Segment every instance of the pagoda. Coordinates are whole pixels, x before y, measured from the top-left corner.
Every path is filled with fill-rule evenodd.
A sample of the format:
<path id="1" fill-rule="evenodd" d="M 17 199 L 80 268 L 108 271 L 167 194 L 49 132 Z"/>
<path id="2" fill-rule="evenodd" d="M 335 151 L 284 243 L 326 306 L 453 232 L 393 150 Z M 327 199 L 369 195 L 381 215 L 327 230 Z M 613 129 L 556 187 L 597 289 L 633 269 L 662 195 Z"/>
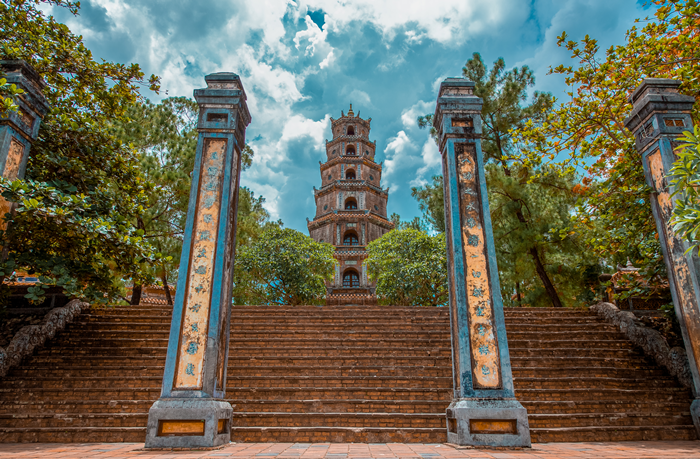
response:
<path id="1" fill-rule="evenodd" d="M 335 246 L 335 257 L 338 262 L 333 280 L 327 284 L 327 304 L 332 305 L 358 304 L 363 305 L 376 304 L 375 283 L 369 281 L 364 261 L 367 257 L 366 246 L 395 227 L 387 218 L 388 189 L 381 189 L 381 179 L 382 165 L 375 162 L 376 142 L 369 140 L 371 117 L 365 120 L 354 114 L 351 103 L 347 116 L 342 111 L 339 119 L 331 118 L 332 140 L 326 140 L 326 163 L 319 161 L 322 183 L 321 189 L 314 188 L 316 210 L 315 219 L 308 221 L 309 234 L 314 241 L 329 243 Z"/>

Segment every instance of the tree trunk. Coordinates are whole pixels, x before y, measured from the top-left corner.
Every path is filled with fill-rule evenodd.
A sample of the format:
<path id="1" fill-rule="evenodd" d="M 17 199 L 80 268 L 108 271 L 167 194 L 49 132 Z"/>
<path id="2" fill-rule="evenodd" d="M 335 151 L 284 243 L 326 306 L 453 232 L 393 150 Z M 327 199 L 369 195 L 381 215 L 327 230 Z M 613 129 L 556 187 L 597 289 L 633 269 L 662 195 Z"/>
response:
<path id="1" fill-rule="evenodd" d="M 167 280 L 167 275 L 164 269 L 161 279 L 163 283 L 164 288 L 167 302 L 168 305 L 172 306 L 173 302 L 169 286 Z"/>
<path id="2" fill-rule="evenodd" d="M 536 247 L 532 247 L 529 251 L 534 261 L 537 273 L 544 285 L 546 291 L 554 307 L 563 307 L 561 303 L 555 288 L 550 279 L 540 259 L 539 254 Z"/>
<path id="3" fill-rule="evenodd" d="M 132 290 L 131 305 L 139 305 L 140 303 L 142 292 L 142 286 L 141 284 L 137 284 L 135 283 Z"/>
<path id="4" fill-rule="evenodd" d="M 520 283 L 518 280 L 516 283 L 516 299 L 519 307 L 522 307 L 522 298 L 520 288 Z"/>

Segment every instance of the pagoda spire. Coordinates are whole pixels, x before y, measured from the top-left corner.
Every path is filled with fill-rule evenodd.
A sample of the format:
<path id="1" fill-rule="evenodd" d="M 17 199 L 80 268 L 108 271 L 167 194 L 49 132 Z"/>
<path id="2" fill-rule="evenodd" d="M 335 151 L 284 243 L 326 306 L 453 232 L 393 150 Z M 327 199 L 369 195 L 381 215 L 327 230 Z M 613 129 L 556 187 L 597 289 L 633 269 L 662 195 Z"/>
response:
<path id="1" fill-rule="evenodd" d="M 352 108 L 352 104 L 350 102 L 350 107 L 348 113 L 348 117 L 350 117 L 354 116 L 354 113 Z"/>

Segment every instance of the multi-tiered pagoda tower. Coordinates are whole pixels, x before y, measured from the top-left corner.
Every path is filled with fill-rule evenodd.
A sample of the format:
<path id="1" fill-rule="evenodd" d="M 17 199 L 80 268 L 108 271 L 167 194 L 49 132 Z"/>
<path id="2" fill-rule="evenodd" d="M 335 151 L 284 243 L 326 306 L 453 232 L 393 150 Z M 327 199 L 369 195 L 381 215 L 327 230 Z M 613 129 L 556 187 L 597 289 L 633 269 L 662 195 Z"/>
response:
<path id="1" fill-rule="evenodd" d="M 351 104 L 347 116 L 341 110 L 341 116 L 338 120 L 331 119 L 333 139 L 326 142 L 327 161 L 320 164 L 322 187 L 314 190 L 316 205 L 316 214 L 313 221 L 308 221 L 309 234 L 315 241 L 333 244 L 336 248 L 335 256 L 339 261 L 333 281 L 328 284 L 327 304 L 376 304 L 374 284 L 368 280 L 364 262 L 367 256 L 366 245 L 392 229 L 393 225 L 387 218 L 388 189 L 382 189 L 380 184 L 382 165 L 374 162 L 376 143 L 369 140 L 371 118 L 365 120 L 354 115 Z"/>

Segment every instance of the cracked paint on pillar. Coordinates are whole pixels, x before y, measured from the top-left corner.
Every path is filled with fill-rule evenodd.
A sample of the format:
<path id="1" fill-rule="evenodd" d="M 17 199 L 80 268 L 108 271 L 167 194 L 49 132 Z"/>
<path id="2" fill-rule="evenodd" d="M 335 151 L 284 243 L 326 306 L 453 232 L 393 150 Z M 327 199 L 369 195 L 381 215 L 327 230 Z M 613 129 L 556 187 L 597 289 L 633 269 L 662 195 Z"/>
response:
<path id="1" fill-rule="evenodd" d="M 670 273 L 675 279 L 676 290 L 680 304 L 691 304 L 693 300 L 689 296 L 692 289 L 692 281 L 688 266 L 688 261 L 678 237 L 674 231 L 671 223 L 673 208 L 672 198 L 666 185 L 666 175 L 663 164 L 661 153 L 658 149 L 647 156 L 648 168 L 653 184 L 660 215 L 663 221 L 663 228 L 668 247 L 668 258 L 673 267 Z M 700 356 L 700 342 L 692 337 L 700 336 L 700 318 L 692 314 L 692 308 L 681 308 L 680 313 L 684 315 L 686 328 L 690 330 L 689 337 L 690 344 L 693 348 L 694 355 Z"/>
<path id="2" fill-rule="evenodd" d="M 221 139 L 208 139 L 203 149 L 196 212 L 194 225 L 192 254 L 189 264 L 187 289 L 185 295 L 185 312 L 178 354 L 178 361 L 175 384 L 175 389 L 200 389 L 202 385 L 203 371 L 208 327 L 215 254 L 219 219 L 226 141 Z"/>
<path id="3" fill-rule="evenodd" d="M 24 153 L 24 145 L 13 137 L 10 142 L 10 146 L 5 163 L 5 167 L 3 172 L 2 177 L 8 180 L 14 180 L 18 177 L 20 167 Z M 4 230 L 7 229 L 7 223 L 3 218 L 6 213 L 10 213 L 12 209 L 12 203 L 0 196 L 0 229 Z"/>
<path id="4" fill-rule="evenodd" d="M 480 198 L 475 146 L 469 145 L 459 148 L 457 158 L 457 169 L 459 180 L 460 202 L 462 223 L 463 246 L 464 252 L 468 310 L 470 332 L 469 336 L 471 353 L 473 380 L 474 387 L 485 389 L 496 389 L 501 387 L 500 363 L 499 350 L 496 334 L 491 292 L 488 271 L 488 261 L 485 244 L 485 233 L 482 222 L 482 212 Z"/>

